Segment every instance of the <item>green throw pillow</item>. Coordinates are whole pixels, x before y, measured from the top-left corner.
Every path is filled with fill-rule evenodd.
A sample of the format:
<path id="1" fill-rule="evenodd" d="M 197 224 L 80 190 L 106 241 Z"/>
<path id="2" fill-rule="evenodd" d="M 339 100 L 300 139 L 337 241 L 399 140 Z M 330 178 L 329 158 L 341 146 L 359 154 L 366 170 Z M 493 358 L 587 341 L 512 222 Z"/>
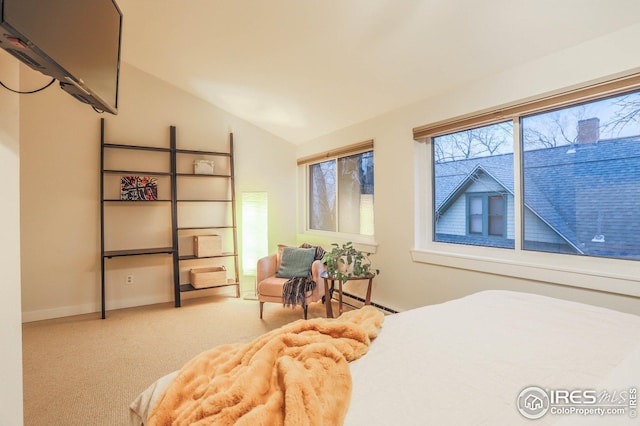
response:
<path id="1" fill-rule="evenodd" d="M 285 247 L 282 253 L 280 269 L 276 274 L 276 277 L 283 278 L 306 277 L 311 270 L 311 266 L 314 260 L 316 249 L 314 248 L 307 248 Z"/>

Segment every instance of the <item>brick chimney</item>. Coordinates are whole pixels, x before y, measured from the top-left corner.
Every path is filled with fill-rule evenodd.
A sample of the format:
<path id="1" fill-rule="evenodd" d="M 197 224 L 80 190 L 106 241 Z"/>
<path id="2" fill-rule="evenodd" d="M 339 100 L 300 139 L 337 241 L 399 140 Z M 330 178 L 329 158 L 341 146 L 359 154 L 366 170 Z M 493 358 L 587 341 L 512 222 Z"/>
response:
<path id="1" fill-rule="evenodd" d="M 599 133 L 599 126 L 600 120 L 596 117 L 578 121 L 577 138 L 577 144 L 585 144 L 594 143 L 598 142 L 600 134 Z"/>

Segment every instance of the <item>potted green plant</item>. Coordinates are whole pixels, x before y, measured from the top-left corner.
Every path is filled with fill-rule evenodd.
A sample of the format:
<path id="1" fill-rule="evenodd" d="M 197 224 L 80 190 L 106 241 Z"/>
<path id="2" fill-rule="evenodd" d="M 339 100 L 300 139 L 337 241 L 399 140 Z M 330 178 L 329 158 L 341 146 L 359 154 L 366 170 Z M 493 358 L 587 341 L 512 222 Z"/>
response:
<path id="1" fill-rule="evenodd" d="M 327 251 L 323 257 L 323 261 L 327 267 L 327 272 L 328 276 L 341 280 L 346 281 L 350 278 L 367 276 L 371 274 L 379 274 L 379 270 L 372 270 L 369 257 L 370 253 L 365 253 L 358 250 L 353 246 L 352 242 L 347 242 L 341 245 L 333 242 L 331 251 Z"/>

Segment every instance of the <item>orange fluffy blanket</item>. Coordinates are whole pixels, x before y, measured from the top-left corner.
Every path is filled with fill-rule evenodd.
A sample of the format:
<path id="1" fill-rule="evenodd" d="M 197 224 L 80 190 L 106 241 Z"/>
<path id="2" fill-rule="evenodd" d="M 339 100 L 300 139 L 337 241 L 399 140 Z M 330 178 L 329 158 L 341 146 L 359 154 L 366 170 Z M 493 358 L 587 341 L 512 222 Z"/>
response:
<path id="1" fill-rule="evenodd" d="M 248 344 L 223 345 L 201 353 L 184 366 L 165 391 L 148 419 L 147 426 L 188 425 L 296 425 L 342 425 L 349 404 L 352 385 L 348 362 L 359 358 L 367 352 L 371 342 L 377 335 L 384 318 L 381 312 L 369 305 L 360 309 L 347 312 L 336 319 L 323 319 L 299 320 L 267 333 Z"/>

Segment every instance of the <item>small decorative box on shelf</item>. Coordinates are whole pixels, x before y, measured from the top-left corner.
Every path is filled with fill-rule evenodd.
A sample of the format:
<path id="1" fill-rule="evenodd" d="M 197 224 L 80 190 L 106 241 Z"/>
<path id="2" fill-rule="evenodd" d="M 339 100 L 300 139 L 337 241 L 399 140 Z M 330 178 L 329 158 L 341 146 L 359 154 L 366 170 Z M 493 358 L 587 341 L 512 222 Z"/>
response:
<path id="1" fill-rule="evenodd" d="M 195 268 L 190 270 L 190 278 L 191 284 L 194 288 L 198 289 L 223 285 L 227 283 L 227 272 L 224 266 L 215 267 Z"/>
<path id="2" fill-rule="evenodd" d="M 199 159 L 201 160 L 195 160 L 193 164 L 194 168 L 194 174 L 214 175 L 214 161 L 210 160 L 205 160 Z"/>
<path id="3" fill-rule="evenodd" d="M 194 253 L 196 257 L 208 257 L 217 256 L 222 254 L 222 250 L 221 235 L 198 235 L 194 236 Z"/>

